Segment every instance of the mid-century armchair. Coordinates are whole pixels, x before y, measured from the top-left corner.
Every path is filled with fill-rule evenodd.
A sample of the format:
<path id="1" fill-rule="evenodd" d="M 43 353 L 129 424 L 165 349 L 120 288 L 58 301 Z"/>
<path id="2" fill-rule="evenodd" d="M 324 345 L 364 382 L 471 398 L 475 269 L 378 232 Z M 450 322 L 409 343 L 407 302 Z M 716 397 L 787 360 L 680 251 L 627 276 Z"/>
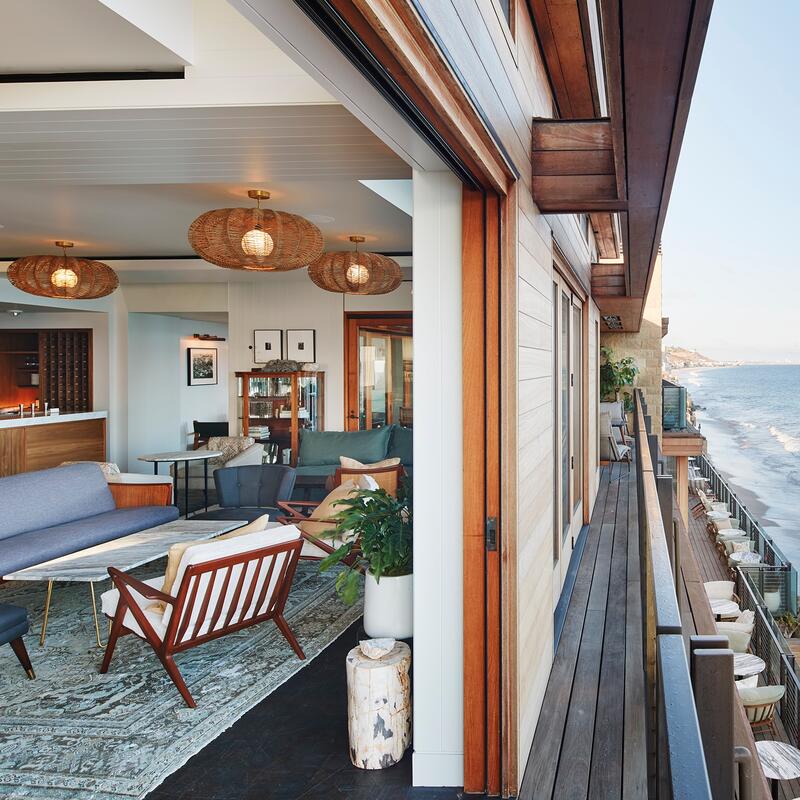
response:
<path id="1" fill-rule="evenodd" d="M 107 673 L 119 636 L 133 633 L 148 642 L 189 707 L 194 708 L 196 704 L 174 660 L 175 654 L 238 630 L 272 619 L 300 659 L 306 658 L 283 614 L 302 546 L 301 534 L 294 525 L 247 534 L 224 541 L 203 542 L 188 548 L 183 554 L 171 593 L 161 591 L 164 577 L 143 581 L 112 567 L 108 571 L 116 588 L 103 594 L 103 612 L 113 620 L 110 634 L 100 672 Z"/>

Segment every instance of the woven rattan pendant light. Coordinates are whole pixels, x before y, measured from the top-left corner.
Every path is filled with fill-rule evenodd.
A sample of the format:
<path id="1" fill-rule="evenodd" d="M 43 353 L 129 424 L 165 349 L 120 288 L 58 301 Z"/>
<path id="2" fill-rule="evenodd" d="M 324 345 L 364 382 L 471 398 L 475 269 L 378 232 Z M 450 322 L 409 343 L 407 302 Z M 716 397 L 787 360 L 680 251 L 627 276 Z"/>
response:
<path id="1" fill-rule="evenodd" d="M 375 295 L 388 293 L 399 287 L 402 281 L 402 273 L 396 261 L 383 255 L 367 252 L 359 252 L 358 245 L 365 241 L 365 237 L 353 235 L 348 238 L 356 245 L 355 251 L 339 252 L 326 252 L 316 261 L 309 266 L 309 276 L 316 285 L 328 291 L 349 294 Z"/>
<path id="2" fill-rule="evenodd" d="M 56 241 L 55 245 L 63 250 L 63 256 L 44 255 L 26 256 L 15 261 L 8 267 L 8 280 L 17 288 L 30 294 L 61 299 L 93 299 L 105 296 L 113 292 L 119 285 L 117 274 L 107 265 L 98 261 L 67 256 L 66 249 L 73 247 L 73 243 L 68 241 Z"/>
<path id="3" fill-rule="evenodd" d="M 188 232 L 189 243 L 197 254 L 206 261 L 225 268 L 271 271 L 284 271 L 305 267 L 321 255 L 324 245 L 321 231 L 311 222 L 300 216 L 280 211 L 260 208 L 260 201 L 269 199 L 270 193 L 263 190 L 249 190 L 248 197 L 257 201 L 257 208 L 228 208 L 209 211 L 199 216 L 191 225 Z"/>

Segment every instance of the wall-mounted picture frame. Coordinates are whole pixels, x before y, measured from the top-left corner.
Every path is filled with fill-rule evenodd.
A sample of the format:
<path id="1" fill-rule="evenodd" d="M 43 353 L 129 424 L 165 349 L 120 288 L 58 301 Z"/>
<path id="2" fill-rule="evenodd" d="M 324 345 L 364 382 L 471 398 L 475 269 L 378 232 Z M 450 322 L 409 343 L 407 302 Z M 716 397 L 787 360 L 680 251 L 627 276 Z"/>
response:
<path id="1" fill-rule="evenodd" d="M 283 359 L 283 339 L 282 330 L 278 329 L 265 329 L 261 330 L 254 330 L 253 362 L 257 364 L 264 363 L 277 359 Z"/>
<path id="2" fill-rule="evenodd" d="M 188 386 L 216 385 L 218 381 L 217 358 L 218 353 L 217 348 L 187 348 Z"/>
<path id="3" fill-rule="evenodd" d="M 285 357 L 289 360 L 294 360 L 301 363 L 316 362 L 315 341 L 315 329 L 301 329 L 299 330 L 286 330 L 286 336 L 287 352 Z"/>

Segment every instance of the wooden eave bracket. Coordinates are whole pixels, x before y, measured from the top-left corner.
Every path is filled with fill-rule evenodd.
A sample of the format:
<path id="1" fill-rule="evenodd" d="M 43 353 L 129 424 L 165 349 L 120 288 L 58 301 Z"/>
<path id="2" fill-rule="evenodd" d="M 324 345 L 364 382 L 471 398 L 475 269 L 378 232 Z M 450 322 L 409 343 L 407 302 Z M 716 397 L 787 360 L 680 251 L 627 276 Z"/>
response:
<path id="1" fill-rule="evenodd" d="M 587 213 L 624 211 L 628 208 L 626 198 L 618 191 L 618 156 L 615 152 L 611 121 L 605 117 L 601 119 L 577 120 L 534 119 L 532 129 L 532 184 L 533 198 L 542 213 Z"/>

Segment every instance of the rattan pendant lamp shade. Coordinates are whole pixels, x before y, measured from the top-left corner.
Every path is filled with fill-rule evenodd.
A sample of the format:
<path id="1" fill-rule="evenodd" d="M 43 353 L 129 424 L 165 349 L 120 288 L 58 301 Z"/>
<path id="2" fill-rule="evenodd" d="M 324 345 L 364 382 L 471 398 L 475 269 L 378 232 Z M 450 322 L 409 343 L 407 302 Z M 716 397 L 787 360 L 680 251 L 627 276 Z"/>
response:
<path id="1" fill-rule="evenodd" d="M 309 266 L 309 276 L 316 285 L 327 291 L 348 294 L 376 295 L 389 293 L 399 287 L 402 282 L 402 273 L 396 261 L 380 254 L 358 251 L 358 244 L 365 241 L 364 236 L 350 236 L 349 239 L 357 245 L 355 251 L 337 252 L 326 252 L 316 261 Z"/>
<path id="2" fill-rule="evenodd" d="M 321 231 L 313 224 L 301 216 L 280 211 L 260 208 L 260 201 L 269 199 L 270 193 L 262 190 L 250 190 L 247 195 L 258 202 L 257 208 L 228 208 L 209 211 L 199 216 L 191 225 L 188 232 L 189 243 L 197 254 L 206 261 L 225 268 L 271 271 L 284 271 L 305 267 L 321 255 L 324 245 Z"/>
<path id="3" fill-rule="evenodd" d="M 66 256 L 66 249 L 73 247 L 73 242 L 56 241 L 55 245 L 63 249 L 63 256 L 43 255 L 26 256 L 15 261 L 8 267 L 8 280 L 17 288 L 30 294 L 39 296 L 63 299 L 94 299 L 109 295 L 119 286 L 117 274 L 107 265 L 98 261 Z"/>

